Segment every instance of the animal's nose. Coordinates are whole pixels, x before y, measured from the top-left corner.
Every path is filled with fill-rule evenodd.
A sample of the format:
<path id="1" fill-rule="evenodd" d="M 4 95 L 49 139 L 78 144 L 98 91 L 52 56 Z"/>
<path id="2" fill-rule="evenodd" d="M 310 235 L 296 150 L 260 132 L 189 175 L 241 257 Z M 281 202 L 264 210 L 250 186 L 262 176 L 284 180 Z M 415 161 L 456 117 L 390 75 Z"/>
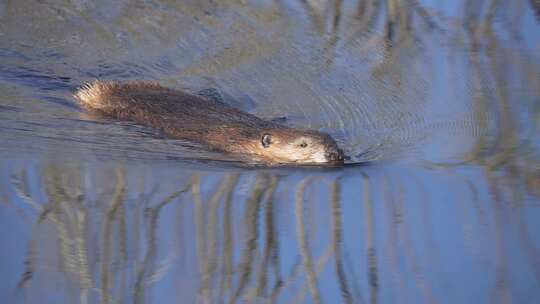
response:
<path id="1" fill-rule="evenodd" d="M 334 162 L 343 163 L 344 159 L 344 155 L 342 150 L 340 149 L 335 149 L 337 150 L 328 151 L 326 154 L 326 156 L 329 161 Z"/>

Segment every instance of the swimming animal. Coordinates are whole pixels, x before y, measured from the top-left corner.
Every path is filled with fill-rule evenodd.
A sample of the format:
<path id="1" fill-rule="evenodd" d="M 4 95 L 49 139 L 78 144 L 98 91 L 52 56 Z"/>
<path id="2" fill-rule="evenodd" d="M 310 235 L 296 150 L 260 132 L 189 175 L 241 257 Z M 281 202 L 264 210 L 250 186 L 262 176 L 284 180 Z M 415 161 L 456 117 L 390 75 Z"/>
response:
<path id="1" fill-rule="evenodd" d="M 333 138 L 327 134 L 317 131 L 296 129 L 263 119 L 235 108 L 211 98 L 164 87 L 156 83 L 139 81 L 123 83 L 110 81 L 95 81 L 82 87 L 73 95 L 82 107 L 121 120 L 131 121 L 157 129 L 169 137 L 198 143 L 213 150 L 236 154 L 261 160 L 268 165 L 290 164 L 313 165 L 342 165 L 345 157 Z"/>

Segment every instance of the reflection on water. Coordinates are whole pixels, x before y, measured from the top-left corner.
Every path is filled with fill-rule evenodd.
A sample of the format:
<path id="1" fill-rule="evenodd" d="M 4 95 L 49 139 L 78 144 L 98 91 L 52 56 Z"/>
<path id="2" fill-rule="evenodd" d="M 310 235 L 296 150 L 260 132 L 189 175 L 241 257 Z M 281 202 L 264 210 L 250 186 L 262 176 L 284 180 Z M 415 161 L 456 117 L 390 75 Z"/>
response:
<path id="1" fill-rule="evenodd" d="M 538 1 L 377 1 L 115 1 L 21 1 L 0 2 L 0 223 L 0 297 L 10 303 L 237 303 L 241 302 L 316 303 L 532 303 L 540 301 L 540 228 L 538 220 L 540 201 L 540 76 Z M 372 163 L 331 170 L 288 168 L 273 169 L 243 168 L 226 156 L 204 151 L 188 143 L 165 139 L 154 131 L 135 124 L 94 117 L 76 108 L 70 95 L 80 84 L 93 79 L 154 79 L 165 85 L 195 91 L 215 88 L 229 103 L 262 117 L 298 127 L 320 129 L 333 134 L 354 161 L 378 160 Z"/>
<path id="2" fill-rule="evenodd" d="M 133 164 L 111 164 L 63 165 L 48 162 L 30 165 L 17 161 L 2 168 L 3 222 L 17 223 L 15 238 L 5 236 L 3 253 L 14 263 L 3 285 L 7 293 L 17 299 L 92 303 L 150 303 L 177 302 L 230 303 L 260 300 L 283 303 L 324 302 L 373 303 L 470 302 L 520 301 L 536 297 L 540 278 L 538 242 L 538 188 L 524 186 L 538 184 L 539 176 L 531 176 L 516 187 L 501 174 L 480 169 L 416 169 L 397 165 L 360 167 L 334 172 L 236 171 L 218 172 L 159 167 L 151 169 Z"/>

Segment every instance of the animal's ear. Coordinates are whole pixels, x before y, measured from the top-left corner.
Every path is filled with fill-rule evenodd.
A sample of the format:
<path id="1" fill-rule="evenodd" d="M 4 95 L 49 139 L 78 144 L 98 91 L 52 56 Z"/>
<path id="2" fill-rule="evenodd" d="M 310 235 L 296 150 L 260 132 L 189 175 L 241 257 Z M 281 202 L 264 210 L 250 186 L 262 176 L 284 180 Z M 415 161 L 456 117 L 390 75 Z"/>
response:
<path id="1" fill-rule="evenodd" d="M 272 136 L 269 134 L 265 134 L 262 136 L 261 143 L 264 148 L 265 148 L 269 147 L 272 142 Z"/>

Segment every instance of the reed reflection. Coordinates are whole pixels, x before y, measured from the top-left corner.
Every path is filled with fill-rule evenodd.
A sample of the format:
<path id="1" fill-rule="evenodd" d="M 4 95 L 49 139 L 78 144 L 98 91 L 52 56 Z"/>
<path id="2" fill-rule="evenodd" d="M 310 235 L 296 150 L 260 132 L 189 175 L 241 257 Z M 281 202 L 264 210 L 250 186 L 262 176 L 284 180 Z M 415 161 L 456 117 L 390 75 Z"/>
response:
<path id="1" fill-rule="evenodd" d="M 454 253 L 465 259 L 478 255 L 497 263 L 484 271 L 498 273 L 491 291 L 494 297 L 512 300 L 517 292 L 506 282 L 524 265 L 533 265 L 538 256 L 530 220 L 524 213 L 531 208 L 524 204 L 517 206 L 519 216 L 512 220 L 501 218 L 509 207 L 503 201 L 505 185 L 500 183 L 501 177 L 488 176 L 489 188 L 495 195 L 491 201 L 468 201 L 468 197 L 477 200 L 482 191 L 465 180 L 456 172 L 447 179 L 432 181 L 433 176 L 416 173 L 408 178 L 394 170 L 384 174 L 368 168 L 347 171 L 343 174 L 315 173 L 303 177 L 273 172 L 227 172 L 216 174 L 185 170 L 172 174 L 172 179 L 183 182 L 166 185 L 146 176 L 138 176 L 122 165 L 97 171 L 83 167 L 46 164 L 41 169 L 23 167 L 14 171 L 10 183 L 14 195 L 10 203 L 24 215 L 33 218 L 18 290 L 27 294 L 39 294 L 47 286 L 46 279 L 56 277 L 67 283 L 65 292 L 78 302 L 116 303 L 121 302 L 151 303 L 159 302 L 156 289 L 167 299 L 173 299 L 178 291 L 183 295 L 182 300 L 206 303 L 270 302 L 325 302 L 338 298 L 345 303 L 378 303 L 397 298 L 415 299 L 421 302 L 437 301 L 441 296 L 441 279 L 453 279 L 439 269 L 440 265 L 453 262 L 445 253 L 447 246 L 455 246 L 461 238 L 479 251 L 468 252 L 467 245 Z M 458 218 L 451 215 L 439 218 L 436 194 L 423 187 L 427 184 L 448 183 L 454 188 L 470 189 L 462 195 L 449 199 L 459 201 Z M 512 246 L 520 246 L 528 259 L 518 262 L 506 252 L 509 240 L 504 236 L 512 226 L 519 228 Z M 445 240 L 431 234 L 441 229 L 450 234 Z M 455 231 L 446 229 L 449 220 L 458 224 Z M 485 251 L 486 246 L 495 246 L 495 252 Z M 540 279 L 538 268 L 532 267 L 534 275 Z M 30 176 L 39 177 L 39 183 L 31 182 Z M 172 284 L 174 290 L 161 289 Z M 484 269 L 481 263 L 473 268 Z"/>
<path id="2" fill-rule="evenodd" d="M 280 221 L 276 208 L 276 191 L 281 185 L 282 175 L 259 173 L 255 175 L 234 173 L 222 175 L 215 190 L 206 190 L 205 179 L 198 173 L 193 173 L 188 182 L 166 195 L 157 191 L 159 185 L 146 185 L 143 179 L 129 187 L 124 167 L 120 166 L 106 171 L 115 177 L 103 183 L 96 177 L 88 178 L 89 174 L 83 168 L 47 165 L 39 172 L 41 184 L 37 185 L 46 193 L 42 202 L 30 194 L 26 168 L 13 174 L 11 183 L 20 200 L 32 207 L 36 216 L 26 254 L 25 269 L 18 288 L 26 290 L 41 289 L 35 275 L 47 276 L 47 272 L 57 273 L 80 288 L 80 302 L 92 302 L 98 300 L 102 303 L 126 302 L 131 298 L 137 303 L 147 303 L 151 286 L 157 283 L 170 272 L 168 262 L 175 263 L 180 248 L 169 249 L 171 253 L 163 253 L 163 238 L 158 235 L 159 225 L 178 226 L 170 223 L 162 224 L 161 216 L 165 208 L 189 204 L 193 205 L 194 226 L 188 227 L 188 233 L 196 236 L 177 245 L 181 247 L 196 247 L 196 258 L 199 266 L 197 299 L 205 303 L 226 302 L 235 303 L 241 300 L 265 299 L 270 302 L 277 301 L 304 277 L 314 301 L 320 300 L 314 286 L 318 276 L 331 260 L 330 256 L 336 253 L 337 274 L 342 285 L 344 296 L 348 296 L 340 252 L 341 237 L 339 180 L 332 182 L 333 241 L 322 258 L 312 260 L 313 251 L 308 242 L 316 237 L 307 233 L 302 211 L 303 197 L 307 183 L 318 179 L 304 179 L 296 186 L 297 206 L 297 236 L 300 267 L 295 262 L 290 270 L 285 270 L 280 257 L 284 252 L 290 256 L 292 248 L 282 249 L 276 222 Z M 238 182 L 243 181 L 245 202 L 238 201 Z M 51 256 L 58 256 L 58 265 L 51 264 Z M 302 291 L 293 297 L 299 299 L 305 296 Z M 194 262 L 189 256 L 183 256 L 188 263 Z M 172 253 L 173 261 L 165 261 Z M 44 252 L 52 249 L 53 255 Z M 285 202 L 279 201 L 282 209 Z"/>

